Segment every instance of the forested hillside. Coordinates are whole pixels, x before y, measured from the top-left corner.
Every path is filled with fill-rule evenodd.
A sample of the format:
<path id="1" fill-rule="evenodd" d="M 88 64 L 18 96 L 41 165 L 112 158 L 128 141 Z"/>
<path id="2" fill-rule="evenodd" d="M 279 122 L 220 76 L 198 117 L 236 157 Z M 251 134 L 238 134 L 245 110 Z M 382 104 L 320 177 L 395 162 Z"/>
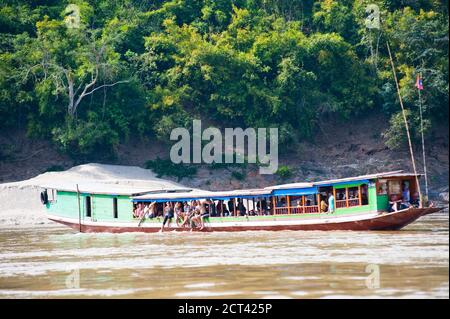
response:
<path id="1" fill-rule="evenodd" d="M 224 127 L 279 127 L 282 146 L 308 139 L 316 132 L 323 118 L 334 117 L 349 121 L 381 111 L 391 118 L 391 124 L 384 135 L 386 145 L 393 149 L 404 144 L 404 129 L 386 47 L 388 40 L 393 53 L 403 97 L 413 129 L 413 137 L 418 137 L 418 95 L 415 87 L 416 75 L 422 73 L 424 88 L 422 94 L 427 134 L 431 126 L 448 121 L 448 1 L 426 0 L 319 0 L 110 0 L 69 1 L 47 0 L 0 0 L 0 124 L 3 130 L 14 128 L 25 129 L 29 137 L 47 138 L 62 151 L 75 158 L 95 159 L 115 156 L 118 145 L 131 138 L 168 141 L 171 129 L 180 126 L 190 127 L 193 119 L 200 118 Z M 381 29 L 367 29 L 365 23 L 367 4 L 377 4 L 381 10 Z M 77 4 L 81 20 L 74 26 L 65 22 L 65 16 L 74 14 L 68 4 Z"/>

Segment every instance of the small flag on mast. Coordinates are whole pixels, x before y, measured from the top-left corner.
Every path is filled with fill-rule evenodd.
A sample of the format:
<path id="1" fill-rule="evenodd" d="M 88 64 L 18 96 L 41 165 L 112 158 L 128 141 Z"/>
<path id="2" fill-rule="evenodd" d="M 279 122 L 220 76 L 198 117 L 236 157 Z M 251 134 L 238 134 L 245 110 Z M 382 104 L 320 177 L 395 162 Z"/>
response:
<path id="1" fill-rule="evenodd" d="M 415 85 L 418 90 L 423 90 L 423 84 L 422 79 L 420 75 L 417 75 L 416 85 L 415 83 Z"/>

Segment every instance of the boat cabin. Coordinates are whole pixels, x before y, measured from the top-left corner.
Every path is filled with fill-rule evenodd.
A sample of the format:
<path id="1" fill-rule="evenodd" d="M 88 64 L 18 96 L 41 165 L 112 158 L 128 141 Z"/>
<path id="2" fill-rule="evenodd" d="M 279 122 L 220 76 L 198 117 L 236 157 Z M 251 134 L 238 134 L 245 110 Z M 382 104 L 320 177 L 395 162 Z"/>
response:
<path id="1" fill-rule="evenodd" d="M 162 194 L 149 194 L 137 196 L 132 199 L 135 204 L 153 202 L 161 203 L 170 202 L 182 202 L 207 199 L 211 201 L 218 207 L 225 207 L 229 212 L 224 216 L 239 216 L 248 215 L 252 216 L 271 215 L 308 215 L 326 213 L 323 203 L 328 204 L 328 199 L 332 194 L 335 199 L 335 213 L 341 215 L 346 214 L 363 213 L 371 211 L 388 211 L 393 202 L 398 202 L 398 207 L 403 200 L 405 205 L 420 204 L 418 199 L 416 176 L 402 171 L 390 172 L 317 182 L 284 184 L 260 189 L 241 190 L 220 192 L 202 192 L 202 191 L 161 195 Z M 407 192 L 409 198 L 404 199 L 403 192 Z M 212 217 L 224 217 L 217 213 Z"/>
<path id="2" fill-rule="evenodd" d="M 96 183 L 84 183 L 79 185 L 59 184 L 41 185 L 44 190 L 41 194 L 41 202 L 46 206 L 48 214 L 66 218 L 76 218 L 85 221 L 85 220 L 96 221 L 126 222 L 132 220 L 133 205 L 131 198 L 135 196 L 154 193 L 160 194 L 173 192 L 188 191 L 192 189 L 177 187 L 163 187 L 157 183 L 152 187 L 136 187 L 124 185 Z"/>
<path id="3" fill-rule="evenodd" d="M 50 215 L 82 221 L 132 222 L 141 218 L 135 213 L 138 206 L 146 206 L 152 202 L 156 202 L 158 214 L 162 215 L 164 202 L 189 202 L 195 200 L 207 201 L 210 217 L 219 219 L 240 218 L 263 218 L 286 217 L 299 218 L 319 215 L 327 212 L 328 199 L 332 194 L 335 200 L 335 209 L 332 215 L 350 215 L 381 211 L 389 211 L 395 203 L 399 204 L 420 206 L 417 185 L 418 176 L 400 171 L 395 171 L 348 178 L 314 182 L 284 184 L 258 189 L 253 189 L 226 191 L 207 191 L 178 187 L 165 188 L 161 187 L 139 188 L 129 186 L 102 184 L 85 184 L 64 186 L 48 185 L 41 186 L 46 190 L 41 195 L 41 199 L 46 206 Z"/>

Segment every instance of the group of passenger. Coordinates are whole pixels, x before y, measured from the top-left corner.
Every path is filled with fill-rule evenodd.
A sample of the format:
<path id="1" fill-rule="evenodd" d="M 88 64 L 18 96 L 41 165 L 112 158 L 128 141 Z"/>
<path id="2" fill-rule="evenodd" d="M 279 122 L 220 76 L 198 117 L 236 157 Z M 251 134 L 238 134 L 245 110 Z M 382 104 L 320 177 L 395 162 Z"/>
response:
<path id="1" fill-rule="evenodd" d="M 366 188 L 362 188 L 361 197 L 361 204 L 363 205 L 367 205 L 368 203 L 368 199 L 367 190 Z M 348 194 L 348 199 L 350 200 L 354 200 L 359 199 L 359 193 L 356 191 L 349 191 Z M 341 191 L 336 194 L 337 200 L 342 201 L 347 199 L 346 194 L 346 192 L 342 191 Z"/>
<path id="2" fill-rule="evenodd" d="M 335 199 L 332 193 L 326 193 L 326 195 L 325 196 L 321 196 L 320 208 L 320 212 L 327 213 L 334 213 L 335 211 Z"/>
<path id="3" fill-rule="evenodd" d="M 242 199 L 235 200 L 231 199 L 226 203 L 222 200 L 217 201 L 217 203 L 210 199 L 202 200 L 193 200 L 189 202 L 173 202 L 159 203 L 155 202 L 147 203 L 139 203 L 135 204 L 133 211 L 134 218 L 140 219 L 139 226 L 146 219 L 151 219 L 159 217 L 163 217 L 161 231 L 164 231 L 166 224 L 168 227 L 174 218 L 178 227 L 189 227 L 192 229 L 197 228 L 201 230 L 205 227 L 205 221 L 210 217 L 227 217 L 235 214 L 238 216 L 249 216 L 266 215 L 271 211 L 265 199 L 258 201 L 256 205 L 256 209 L 249 209 L 245 206 Z"/>
<path id="4" fill-rule="evenodd" d="M 227 202 L 228 206 L 229 215 L 231 215 L 235 212 L 237 216 L 255 216 L 268 215 L 270 211 L 270 207 L 269 207 L 266 199 L 264 199 L 256 201 L 256 205 L 257 206 L 253 205 L 254 207 L 252 210 L 249 206 L 247 210 L 247 208 L 244 204 L 244 203 L 243 199 L 239 198 L 238 198 L 235 206 L 235 202 L 231 199 Z"/>
<path id="5" fill-rule="evenodd" d="M 327 194 L 322 195 L 319 207 L 320 208 L 320 212 L 329 213 L 333 213 L 335 210 L 335 200 L 334 196 L 330 193 L 325 193 Z M 277 208 L 282 208 L 287 207 L 286 199 L 284 197 L 275 203 Z M 312 202 L 310 198 L 306 198 L 304 205 L 306 207 L 312 206 Z M 302 203 L 299 199 L 297 202 L 296 208 L 300 209 L 303 207 Z"/>
<path id="6" fill-rule="evenodd" d="M 159 217 L 163 217 L 161 231 L 164 231 L 165 227 L 170 225 L 174 218 L 178 227 L 189 227 L 191 230 L 197 228 L 201 230 L 205 228 L 205 222 L 210 217 L 245 216 L 269 215 L 273 208 L 268 201 L 264 198 L 255 202 L 254 208 L 246 207 L 242 198 L 238 198 L 237 200 L 231 199 L 226 203 L 222 200 L 215 201 L 208 199 L 202 201 L 196 200 L 181 202 L 173 202 L 159 203 L 155 202 L 147 203 L 138 203 L 134 205 L 133 216 L 140 219 L 139 226 L 146 218 L 151 219 Z M 411 207 L 411 206 L 418 207 L 420 203 L 419 195 L 416 191 L 411 198 L 410 194 L 409 183 L 403 183 L 401 198 L 399 195 L 390 195 L 388 211 L 393 212 Z M 322 194 L 319 206 L 320 212 L 329 213 L 334 213 L 336 208 L 335 199 L 332 193 Z M 368 204 L 367 191 L 361 192 L 362 205 Z M 276 207 L 286 207 L 286 198 L 282 198 L 276 202 Z M 344 200 L 346 195 L 342 192 L 337 193 L 338 200 Z M 307 198 L 304 203 L 304 206 L 312 206 L 311 200 Z M 353 192 L 348 192 L 349 199 L 358 198 Z M 297 201 L 297 207 L 302 207 L 300 201 Z"/>
<path id="7" fill-rule="evenodd" d="M 190 202 L 174 202 L 158 203 L 154 202 L 150 203 L 137 203 L 134 208 L 133 216 L 140 219 L 139 226 L 146 218 L 151 219 L 159 217 L 163 217 L 163 223 L 162 221 L 161 231 L 164 231 L 166 223 L 168 227 L 174 218 L 179 227 L 187 227 L 203 229 L 204 227 L 204 222 L 210 215 L 209 209 L 213 206 L 210 200 L 206 200 L 201 202 L 197 200 L 194 200 Z"/>
<path id="8" fill-rule="evenodd" d="M 414 191 L 413 196 L 411 196 L 409 187 L 409 183 L 403 182 L 402 188 L 402 192 L 401 196 L 394 194 L 390 194 L 389 201 L 388 212 L 397 212 L 395 211 L 406 209 L 410 207 L 420 207 L 420 202 L 419 193 Z"/>

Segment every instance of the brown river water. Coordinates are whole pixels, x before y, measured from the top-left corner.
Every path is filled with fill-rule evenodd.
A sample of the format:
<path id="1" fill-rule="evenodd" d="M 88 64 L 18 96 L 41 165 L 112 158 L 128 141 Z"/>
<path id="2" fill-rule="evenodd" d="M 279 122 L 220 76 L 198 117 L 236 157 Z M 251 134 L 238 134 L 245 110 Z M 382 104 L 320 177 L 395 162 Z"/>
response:
<path id="1" fill-rule="evenodd" d="M 449 223 L 448 210 L 424 217 L 400 231 L 384 232 L 293 232 L 184 233 L 142 234 L 137 233 L 117 234 L 80 234 L 62 226 L 42 225 L 35 227 L 0 227 L 0 298 L 235 298 L 445 298 L 449 298 Z"/>

